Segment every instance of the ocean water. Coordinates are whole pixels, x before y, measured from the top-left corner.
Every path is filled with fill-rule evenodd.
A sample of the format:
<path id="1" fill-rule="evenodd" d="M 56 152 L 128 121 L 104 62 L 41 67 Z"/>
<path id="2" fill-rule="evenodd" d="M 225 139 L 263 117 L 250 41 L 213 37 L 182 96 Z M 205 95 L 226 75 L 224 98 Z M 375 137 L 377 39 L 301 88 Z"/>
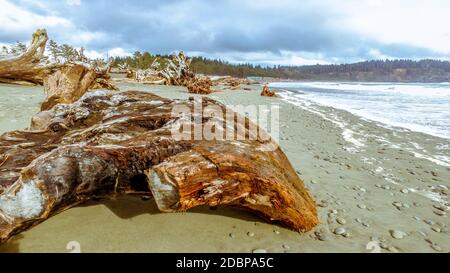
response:
<path id="1" fill-rule="evenodd" d="M 404 128 L 443 138 L 450 139 L 450 83 L 416 83 L 412 84 L 382 83 L 361 83 L 301 82 L 279 82 L 270 84 L 271 87 L 291 91 L 290 96 L 339 109 L 345 110 L 363 118 L 379 122 L 387 126 Z"/>

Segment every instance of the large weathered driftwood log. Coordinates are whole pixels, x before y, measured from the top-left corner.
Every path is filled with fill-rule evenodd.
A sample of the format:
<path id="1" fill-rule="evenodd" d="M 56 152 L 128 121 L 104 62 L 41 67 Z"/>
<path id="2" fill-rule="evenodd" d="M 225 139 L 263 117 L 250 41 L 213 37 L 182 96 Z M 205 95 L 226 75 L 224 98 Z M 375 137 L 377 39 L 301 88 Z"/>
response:
<path id="1" fill-rule="evenodd" d="M 184 138 L 177 134 L 180 128 L 201 128 L 200 132 L 220 132 L 225 128 L 233 128 L 238 132 L 239 125 L 217 115 L 213 118 L 193 116 L 173 110 L 182 107 L 194 113 L 194 109 L 219 109 L 225 113 L 226 106 L 206 98 L 201 102 L 190 100 L 185 101 L 165 99 L 149 93 L 132 91 L 116 94 L 100 91 L 88 92 L 78 101 L 72 104 L 59 104 L 47 111 L 43 111 L 34 117 L 29 131 L 14 131 L 0 135 L 0 243 L 60 212 L 95 197 L 106 197 L 118 194 L 152 194 L 160 211 L 183 211 L 199 205 L 217 206 L 228 205 L 250 210 L 269 220 L 299 231 L 309 230 L 319 222 L 314 202 L 284 154 L 262 130 L 256 137 L 251 138 L 250 121 L 246 118 L 240 134 L 248 137 L 244 140 L 190 139 L 196 133 L 187 131 Z"/>

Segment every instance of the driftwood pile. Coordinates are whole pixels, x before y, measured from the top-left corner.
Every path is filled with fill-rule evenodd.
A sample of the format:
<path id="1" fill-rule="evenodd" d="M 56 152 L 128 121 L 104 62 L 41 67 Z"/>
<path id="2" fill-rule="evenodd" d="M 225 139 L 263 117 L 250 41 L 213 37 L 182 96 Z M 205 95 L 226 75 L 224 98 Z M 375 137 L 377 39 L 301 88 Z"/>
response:
<path id="1" fill-rule="evenodd" d="M 140 83 L 149 84 L 183 86 L 187 87 L 188 92 L 196 94 L 209 94 L 213 92 L 217 92 L 223 90 L 252 90 L 248 87 L 243 87 L 240 85 L 248 85 L 259 84 L 259 82 L 247 79 L 236 78 L 231 76 L 221 77 L 214 79 L 204 75 L 197 75 L 190 69 L 191 60 L 186 57 L 183 52 L 177 54 L 173 54 L 169 60 L 167 60 L 167 64 L 163 69 L 158 59 L 155 59 L 150 68 L 146 69 L 139 69 L 134 71 L 128 68 L 127 73 L 127 78 L 132 79 Z M 212 90 L 212 86 L 220 86 L 220 88 Z M 120 71 L 124 71 L 124 67 L 119 67 Z"/>
<path id="2" fill-rule="evenodd" d="M 315 203 L 283 152 L 278 147 L 263 131 L 259 130 L 256 137 L 250 138 L 250 121 L 246 118 L 239 134 L 247 137 L 243 140 L 199 139 L 192 137 L 196 127 L 200 128 L 200 132 L 212 132 L 216 134 L 227 128 L 235 128 L 237 135 L 239 126 L 224 117 L 198 118 L 173 110 L 182 108 L 194 114 L 194 109 L 218 109 L 226 113 L 227 107 L 211 99 L 195 100 L 170 100 L 145 92 L 129 91 L 122 93 L 112 93 L 104 91 L 93 91 L 85 94 L 76 102 L 69 104 L 59 104 L 34 116 L 29 130 L 8 132 L 0 136 L 0 243 L 62 211 L 96 197 L 112 197 L 118 194 L 137 194 L 152 195 L 159 209 L 165 212 L 184 211 L 199 205 L 215 206 L 228 205 L 252 211 L 266 219 L 281 224 L 298 231 L 308 231 L 318 223 Z M 177 134 L 182 127 L 194 129 L 181 137 Z"/>
<path id="3" fill-rule="evenodd" d="M 177 86 L 187 86 L 188 92 L 198 94 L 209 94 L 213 92 L 211 88 L 213 84 L 211 80 L 207 77 L 198 77 L 192 71 L 190 67 L 191 60 L 186 57 L 182 51 L 180 53 L 172 55 L 171 59 L 169 59 L 167 65 L 162 69 L 158 59 L 155 60 L 149 69 L 135 71 L 127 74 L 127 77 L 134 77 L 137 82 L 148 84 L 161 84 Z"/>

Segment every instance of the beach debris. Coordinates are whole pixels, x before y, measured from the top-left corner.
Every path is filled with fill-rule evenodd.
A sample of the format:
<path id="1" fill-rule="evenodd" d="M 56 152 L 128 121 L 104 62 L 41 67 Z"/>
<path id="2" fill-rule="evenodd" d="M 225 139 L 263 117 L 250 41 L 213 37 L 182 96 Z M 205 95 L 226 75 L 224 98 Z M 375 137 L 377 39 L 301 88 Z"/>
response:
<path id="1" fill-rule="evenodd" d="M 273 97 L 277 95 L 276 94 L 275 91 L 269 89 L 268 85 L 264 85 L 263 89 L 261 93 L 261 96 Z"/>
<path id="2" fill-rule="evenodd" d="M 48 110 L 39 112 L 33 119 L 29 130 L 13 131 L 0 135 L 0 152 L 3 158 L 0 170 L 0 242 L 5 242 L 8 238 L 29 228 L 62 211 L 97 197 L 106 198 L 124 194 L 152 196 L 160 210 L 164 212 L 185 211 L 197 206 L 204 205 L 211 207 L 226 205 L 244 209 L 297 231 L 308 231 L 319 223 L 314 201 L 285 155 L 274 141 L 260 129 L 255 139 L 246 138 L 233 140 L 193 139 L 194 132 L 178 135 L 180 128 L 201 128 L 202 132 L 214 125 L 217 130 L 230 127 L 225 115 L 229 113 L 225 105 L 208 98 L 200 100 L 170 100 L 147 92 L 129 91 L 118 93 L 97 90 L 85 93 L 79 100 L 71 104 L 58 104 Z M 213 120 L 189 118 L 189 114 L 172 111 L 181 107 L 192 114 L 198 106 L 219 108 L 224 113 L 224 117 L 216 116 Z M 243 134 L 250 137 L 251 120 L 245 119 Z M 34 142 L 36 146 L 21 148 L 19 144 Z"/>
<path id="3" fill-rule="evenodd" d="M 256 254 L 260 253 L 259 254 L 267 253 L 267 250 L 265 249 L 256 249 L 252 250 L 252 253 L 258 253 Z"/>
<path id="4" fill-rule="evenodd" d="M 21 54 L 4 57 L 0 57 L 0 82 L 9 83 L 21 83 L 26 82 L 40 85 L 44 85 L 48 94 L 53 95 L 64 93 L 65 99 L 70 92 L 74 92 L 73 100 L 71 102 L 80 98 L 79 94 L 83 94 L 89 89 L 105 88 L 112 90 L 118 89 L 110 83 L 109 69 L 112 62 L 109 62 L 106 66 L 102 66 L 100 62 L 96 61 L 90 61 L 85 58 L 79 60 L 62 63 L 57 62 L 53 63 L 48 61 L 44 54 L 48 37 L 47 33 L 45 29 L 38 29 L 32 36 L 32 40 L 30 46 L 24 50 Z M 52 101 L 57 99 L 50 99 Z"/>

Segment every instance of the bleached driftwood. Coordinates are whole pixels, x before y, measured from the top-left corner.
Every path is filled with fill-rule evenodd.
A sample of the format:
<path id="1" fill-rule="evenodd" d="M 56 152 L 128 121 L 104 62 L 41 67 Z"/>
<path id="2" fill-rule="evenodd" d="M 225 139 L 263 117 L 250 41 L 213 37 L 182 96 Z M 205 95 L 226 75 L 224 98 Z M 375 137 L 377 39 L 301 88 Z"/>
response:
<path id="1" fill-rule="evenodd" d="M 93 67 L 89 67 L 81 64 L 66 64 L 66 65 L 44 79 L 44 89 L 47 96 L 41 106 L 41 110 L 47 110 L 59 103 L 71 103 L 76 101 L 90 89 L 100 89 L 117 90 L 117 88 L 109 82 L 109 76 L 108 72 L 111 66 L 111 62 L 104 66 L 97 65 Z"/>
<path id="2" fill-rule="evenodd" d="M 58 103 L 70 103 L 76 101 L 89 89 L 97 89 L 101 88 L 113 90 L 118 90 L 115 86 L 110 83 L 110 78 L 109 73 L 112 63 L 112 58 L 105 66 L 98 62 L 77 61 L 64 63 L 51 63 L 44 57 L 45 48 L 48 38 L 46 30 L 40 29 L 33 34 L 31 44 L 23 53 L 16 56 L 4 57 L 0 60 L 0 82 L 9 83 L 26 83 L 26 82 L 43 85 L 47 96 L 47 98 L 43 105 L 42 110 L 48 109 Z"/>
<path id="3" fill-rule="evenodd" d="M 181 53 L 171 55 L 173 56 L 169 59 L 166 68 L 159 72 L 160 76 L 164 78 L 169 85 L 186 86 L 195 78 L 195 74 L 191 71 L 190 66 L 191 60 L 186 57 L 183 52 L 179 52 Z"/>
<path id="4" fill-rule="evenodd" d="M 62 66 L 59 64 L 51 64 L 43 62 L 46 43 L 48 39 L 47 33 L 45 29 L 38 29 L 32 36 L 32 40 L 30 45 L 23 54 L 15 56 L 4 56 L 0 58 L 0 82 L 13 83 L 23 81 L 42 85 L 47 76 L 53 73 Z"/>
<path id="5" fill-rule="evenodd" d="M 185 56 L 183 52 L 172 55 L 170 59 L 168 59 L 165 67 L 162 69 L 157 57 L 148 69 L 139 69 L 133 72 L 129 72 L 130 76 L 134 76 L 135 80 L 141 83 L 148 84 L 162 84 L 180 86 L 185 86 L 192 85 L 196 78 L 194 74 L 190 68 L 190 60 Z"/>

